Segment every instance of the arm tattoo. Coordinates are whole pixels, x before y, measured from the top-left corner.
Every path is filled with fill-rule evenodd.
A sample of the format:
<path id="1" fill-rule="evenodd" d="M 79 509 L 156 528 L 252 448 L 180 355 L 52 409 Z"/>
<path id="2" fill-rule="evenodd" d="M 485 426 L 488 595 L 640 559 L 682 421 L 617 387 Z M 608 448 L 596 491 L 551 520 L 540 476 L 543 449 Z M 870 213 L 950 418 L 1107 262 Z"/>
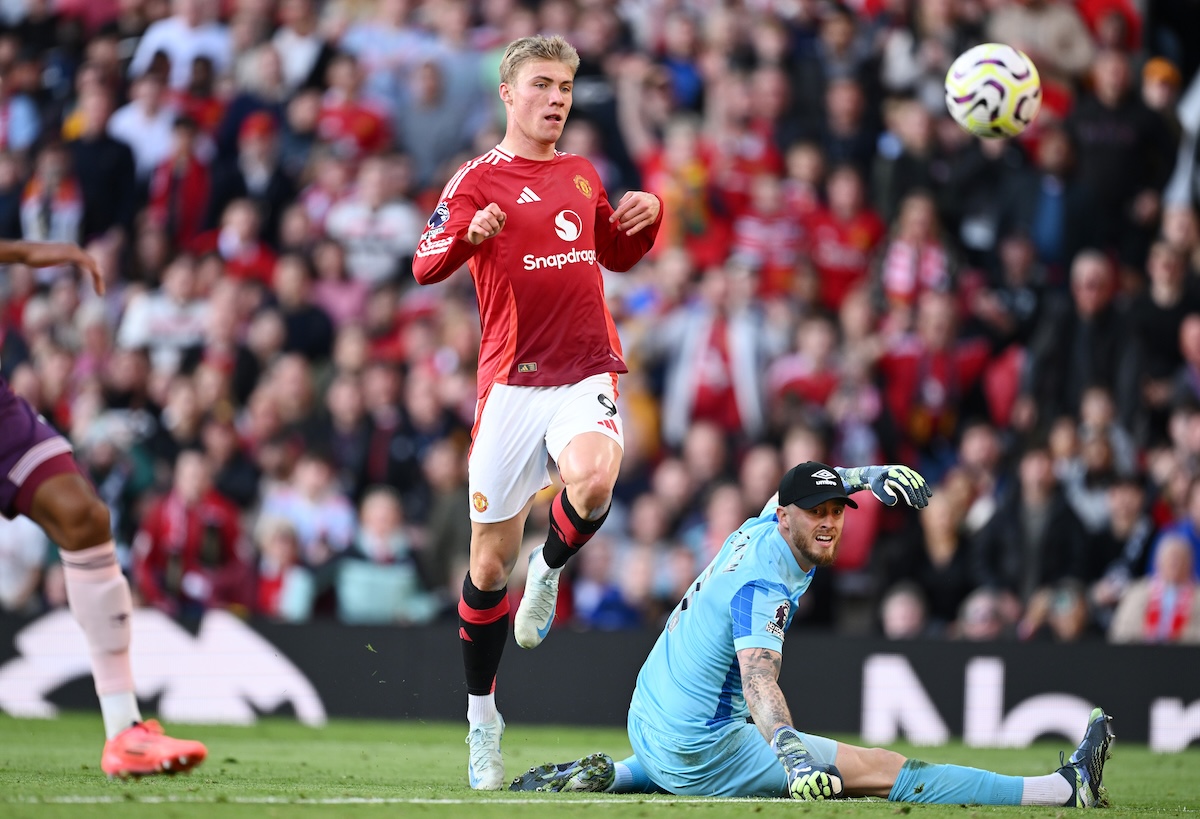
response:
<path id="1" fill-rule="evenodd" d="M 777 680 L 782 661 L 780 652 L 769 649 L 754 648 L 741 650 L 737 654 L 741 670 L 743 693 L 749 710 L 759 731 L 769 741 L 778 727 L 792 724 L 790 712 Z"/>

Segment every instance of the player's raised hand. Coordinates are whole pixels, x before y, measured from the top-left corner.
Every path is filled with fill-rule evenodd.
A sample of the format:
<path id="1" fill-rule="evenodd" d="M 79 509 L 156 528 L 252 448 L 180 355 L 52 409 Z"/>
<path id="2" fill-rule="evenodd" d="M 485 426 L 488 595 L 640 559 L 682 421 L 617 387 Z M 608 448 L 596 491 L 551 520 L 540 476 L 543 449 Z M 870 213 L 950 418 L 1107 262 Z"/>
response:
<path id="1" fill-rule="evenodd" d="M 884 465 L 847 469 L 837 468 L 849 493 L 853 493 L 862 489 L 869 489 L 876 498 L 887 506 L 894 506 L 902 498 L 909 507 L 921 509 L 928 505 L 929 499 L 933 494 L 932 489 L 921 475 L 911 468 L 901 465 Z"/>
<path id="2" fill-rule="evenodd" d="M 476 245 L 497 235 L 504 227 L 506 220 L 506 215 L 499 205 L 493 202 L 476 212 L 467 230 L 466 237 L 472 244 Z"/>
<path id="3" fill-rule="evenodd" d="M 624 231 L 627 236 L 633 236 L 641 230 L 654 224 L 658 217 L 661 208 L 661 204 L 658 198 L 652 194 L 641 191 L 630 191 L 623 196 L 610 218 L 610 223 L 616 222 L 619 230 Z"/>

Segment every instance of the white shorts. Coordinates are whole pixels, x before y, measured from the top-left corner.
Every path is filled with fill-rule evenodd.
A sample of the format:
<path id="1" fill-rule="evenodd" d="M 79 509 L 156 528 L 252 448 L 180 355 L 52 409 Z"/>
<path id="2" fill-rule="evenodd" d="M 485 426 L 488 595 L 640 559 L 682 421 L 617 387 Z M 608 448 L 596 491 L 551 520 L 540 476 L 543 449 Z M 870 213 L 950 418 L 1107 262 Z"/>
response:
<path id="1" fill-rule="evenodd" d="M 472 521 L 484 523 L 502 522 L 516 516 L 533 495 L 551 483 L 547 458 L 557 461 L 562 451 L 573 438 L 585 432 L 599 432 L 614 440 L 623 449 L 623 426 L 616 405 L 616 374 L 597 374 L 574 384 L 550 387 L 533 387 L 496 384 L 478 405 L 468 468 Z"/>

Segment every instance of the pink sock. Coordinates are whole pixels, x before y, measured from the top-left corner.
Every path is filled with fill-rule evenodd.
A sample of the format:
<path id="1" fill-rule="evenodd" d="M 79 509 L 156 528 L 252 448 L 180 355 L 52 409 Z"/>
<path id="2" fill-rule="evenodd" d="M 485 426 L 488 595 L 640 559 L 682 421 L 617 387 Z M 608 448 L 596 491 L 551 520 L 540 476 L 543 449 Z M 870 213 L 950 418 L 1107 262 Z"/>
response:
<path id="1" fill-rule="evenodd" d="M 132 603 L 130 588 L 120 569 L 113 541 L 78 551 L 60 550 L 69 605 L 72 613 L 84 632 L 89 648 L 96 691 L 101 696 L 135 691 L 130 656 Z"/>

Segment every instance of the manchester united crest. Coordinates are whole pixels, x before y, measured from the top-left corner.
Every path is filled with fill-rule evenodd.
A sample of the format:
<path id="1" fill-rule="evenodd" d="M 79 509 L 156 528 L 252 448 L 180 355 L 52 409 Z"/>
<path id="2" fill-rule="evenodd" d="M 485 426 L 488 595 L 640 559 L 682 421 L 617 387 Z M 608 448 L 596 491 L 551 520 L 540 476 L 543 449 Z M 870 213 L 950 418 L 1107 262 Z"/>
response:
<path id="1" fill-rule="evenodd" d="M 593 191 L 591 184 L 586 178 L 579 174 L 574 177 L 574 183 L 577 188 L 586 198 L 591 199 Z"/>
<path id="2" fill-rule="evenodd" d="M 475 492 L 472 496 L 472 502 L 474 507 L 477 512 L 482 513 L 486 511 L 489 505 L 488 500 L 485 495 L 480 492 Z"/>

